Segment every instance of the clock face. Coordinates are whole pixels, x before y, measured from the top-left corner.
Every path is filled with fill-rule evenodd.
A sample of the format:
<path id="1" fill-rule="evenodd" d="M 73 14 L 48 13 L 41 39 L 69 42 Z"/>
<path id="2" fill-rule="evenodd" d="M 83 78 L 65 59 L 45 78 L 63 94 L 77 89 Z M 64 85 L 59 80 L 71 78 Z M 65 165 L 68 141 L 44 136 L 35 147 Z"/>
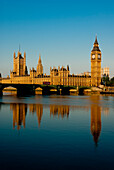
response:
<path id="1" fill-rule="evenodd" d="M 102 58 L 100 57 L 102 56 L 98 55 L 98 59 Z"/>
<path id="2" fill-rule="evenodd" d="M 92 58 L 93 59 L 95 59 L 95 55 L 93 53 Z"/>

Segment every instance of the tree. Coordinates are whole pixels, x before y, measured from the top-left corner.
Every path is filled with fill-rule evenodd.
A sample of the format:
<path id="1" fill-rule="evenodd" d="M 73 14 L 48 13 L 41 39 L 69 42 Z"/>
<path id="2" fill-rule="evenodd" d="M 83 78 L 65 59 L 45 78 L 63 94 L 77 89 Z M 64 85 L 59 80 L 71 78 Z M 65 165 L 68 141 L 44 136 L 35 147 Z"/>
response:
<path id="1" fill-rule="evenodd" d="M 108 86 L 110 85 L 109 77 L 104 75 L 102 79 L 102 84 Z"/>
<path id="2" fill-rule="evenodd" d="M 114 86 L 114 77 L 109 80 L 109 77 L 104 75 L 102 79 L 102 84 L 108 86 Z"/>
<path id="3" fill-rule="evenodd" d="M 114 86 L 114 76 L 112 79 L 111 77 L 110 84 L 112 86 Z"/>

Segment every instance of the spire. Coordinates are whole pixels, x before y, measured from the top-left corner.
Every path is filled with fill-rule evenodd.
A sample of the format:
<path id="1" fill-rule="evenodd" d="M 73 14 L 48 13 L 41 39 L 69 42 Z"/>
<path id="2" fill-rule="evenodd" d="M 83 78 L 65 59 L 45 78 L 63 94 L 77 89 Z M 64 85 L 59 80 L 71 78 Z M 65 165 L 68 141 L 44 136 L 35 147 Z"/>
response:
<path id="1" fill-rule="evenodd" d="M 97 38 L 97 34 L 95 40 L 92 51 L 99 51 L 100 52 L 99 46 Z"/>
<path id="2" fill-rule="evenodd" d="M 20 53 L 18 50 L 18 56 L 19 58 Z"/>
<path id="3" fill-rule="evenodd" d="M 26 58 L 26 52 L 24 52 L 24 58 Z"/>
<path id="4" fill-rule="evenodd" d="M 67 71 L 69 71 L 69 65 L 67 65 Z"/>
<path id="5" fill-rule="evenodd" d="M 14 53 L 14 59 L 16 55 L 15 54 L 15 50 Z"/>
<path id="6" fill-rule="evenodd" d="M 94 44 L 98 44 L 97 38 L 97 34 L 95 40 Z"/>
<path id="7" fill-rule="evenodd" d="M 41 64 L 41 55 L 39 53 L 39 57 L 38 64 Z"/>
<path id="8" fill-rule="evenodd" d="M 19 45 L 18 56 L 19 58 L 21 56 L 20 47 L 20 43 Z"/>

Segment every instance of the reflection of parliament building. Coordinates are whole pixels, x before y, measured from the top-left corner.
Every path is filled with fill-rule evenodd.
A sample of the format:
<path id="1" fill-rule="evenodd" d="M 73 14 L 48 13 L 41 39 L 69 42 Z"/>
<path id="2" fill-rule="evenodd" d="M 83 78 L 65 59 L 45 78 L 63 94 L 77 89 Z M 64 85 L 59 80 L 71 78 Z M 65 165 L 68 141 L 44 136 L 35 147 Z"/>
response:
<path id="1" fill-rule="evenodd" d="M 18 51 L 17 57 L 14 51 L 13 64 L 13 70 L 14 71 L 10 72 L 10 78 L 0 80 L 3 83 L 11 83 L 30 84 L 43 84 L 58 85 L 77 86 L 99 86 L 101 83 L 101 51 L 100 51 L 98 42 L 96 37 L 91 54 L 91 75 L 90 77 L 89 72 L 86 72 L 82 74 L 78 75 L 70 74 L 70 70 L 68 65 L 67 68 L 63 67 L 54 68 L 56 67 L 51 68 L 50 66 L 50 75 L 43 74 L 43 67 L 41 59 L 41 56 L 39 56 L 38 64 L 36 69 L 34 68 L 30 69 L 30 74 L 29 76 L 27 68 L 26 63 L 26 53 L 24 53 L 24 57 L 22 57 L 22 55 L 20 51 Z"/>
<path id="2" fill-rule="evenodd" d="M 68 119 L 69 113 L 69 107 L 71 106 L 65 105 L 67 106 L 61 105 L 50 105 L 50 116 L 53 115 L 53 116 L 58 115 L 59 118 L 61 116 L 63 119 L 66 115 Z"/>
<path id="3" fill-rule="evenodd" d="M 38 125 L 40 128 L 41 119 L 43 115 L 43 105 L 41 104 L 29 104 L 29 109 L 30 113 L 33 113 L 34 115 L 35 111 L 38 119 Z"/>
<path id="4" fill-rule="evenodd" d="M 29 107 L 29 112 L 33 114 L 36 114 L 38 121 L 38 125 L 40 128 L 41 122 L 41 121 L 43 114 L 43 107 L 48 107 L 41 104 L 28 104 L 30 105 L 24 104 L 11 104 L 10 107 L 13 112 L 13 127 L 14 129 L 16 125 L 17 127 L 18 131 L 23 124 L 24 129 L 25 127 L 25 118 L 27 114 L 27 107 Z M 91 133 L 93 137 L 93 139 L 96 145 L 97 145 L 100 136 L 101 130 L 101 111 L 103 111 L 104 113 L 104 115 L 106 111 L 107 115 L 109 112 L 108 108 L 104 108 L 104 110 L 102 110 L 101 106 L 99 106 L 99 96 L 91 96 L 91 102 L 92 102 L 90 107 L 91 113 Z M 70 106 L 74 111 L 74 109 L 76 110 L 80 109 L 84 110 L 86 109 L 88 113 L 89 111 L 89 106 L 77 106 L 59 105 L 50 105 L 50 117 L 53 116 L 61 117 L 62 119 L 66 117 L 68 118 L 69 116 L 70 110 Z M 97 104 L 96 102 L 97 100 Z"/>
<path id="5" fill-rule="evenodd" d="M 10 107 L 12 111 L 13 109 L 13 127 L 14 129 L 17 124 L 17 129 L 20 129 L 20 125 L 21 127 L 22 123 L 25 129 L 25 117 L 27 113 L 27 104 L 11 104 Z"/>
<path id="6" fill-rule="evenodd" d="M 10 107 L 13 112 L 13 127 L 14 129 L 16 125 L 18 130 L 19 130 L 21 125 L 23 125 L 25 129 L 25 119 L 27 112 L 27 104 L 11 104 Z M 69 106 L 55 105 L 50 105 L 50 117 L 51 115 L 56 116 L 57 114 L 59 118 L 61 116 L 63 119 L 66 115 L 68 119 L 69 113 Z M 29 112 L 33 114 L 36 113 L 38 121 L 38 125 L 40 128 L 41 121 L 43 114 L 43 105 L 41 104 L 30 104 L 28 105 L 29 109 Z"/>

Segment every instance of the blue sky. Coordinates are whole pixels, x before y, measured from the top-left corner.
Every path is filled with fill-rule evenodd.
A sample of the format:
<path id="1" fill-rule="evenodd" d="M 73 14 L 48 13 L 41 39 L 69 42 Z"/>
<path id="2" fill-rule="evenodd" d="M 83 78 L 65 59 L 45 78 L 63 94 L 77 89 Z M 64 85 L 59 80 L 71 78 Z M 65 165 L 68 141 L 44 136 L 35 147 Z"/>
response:
<path id="1" fill-rule="evenodd" d="M 114 76 L 114 55 L 113 51 L 114 45 L 114 1 L 112 0 L 105 1 L 101 0 L 92 1 L 88 0 L 4 0 L 0 0 L 0 71 L 4 77 L 13 69 L 13 56 L 14 50 L 17 54 L 20 43 L 22 55 L 26 51 L 27 57 L 27 62 L 28 70 L 32 67 L 36 68 L 38 60 L 39 53 L 41 54 L 44 70 L 48 75 L 50 66 L 66 66 L 68 63 L 70 67 L 70 72 L 76 74 L 81 73 L 85 71 L 90 71 L 90 54 L 97 33 L 99 45 L 102 52 L 102 67 L 108 66 L 110 69 L 110 73 L 111 77 Z"/>

